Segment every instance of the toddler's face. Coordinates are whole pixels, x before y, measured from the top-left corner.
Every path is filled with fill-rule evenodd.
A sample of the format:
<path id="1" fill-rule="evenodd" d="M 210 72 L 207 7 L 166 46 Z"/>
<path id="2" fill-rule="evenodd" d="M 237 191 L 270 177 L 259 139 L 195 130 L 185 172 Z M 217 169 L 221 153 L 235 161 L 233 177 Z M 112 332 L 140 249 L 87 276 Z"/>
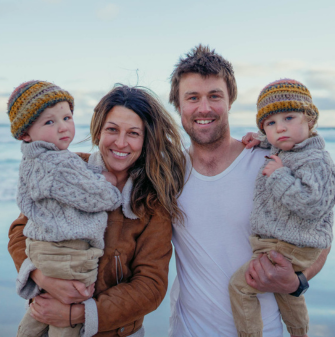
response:
<path id="1" fill-rule="evenodd" d="M 74 137 L 75 133 L 75 127 L 72 113 L 69 106 L 68 102 L 59 102 L 54 106 L 50 108 L 46 108 L 42 113 L 27 131 L 27 135 L 23 136 L 22 139 L 28 142 L 37 141 L 44 141 L 52 143 L 57 146 L 60 150 L 64 150 L 68 148 Z"/>
<path id="2" fill-rule="evenodd" d="M 309 138 L 309 125 L 304 114 L 299 112 L 285 112 L 281 113 L 278 113 L 271 116 L 266 119 L 263 126 L 268 140 L 272 145 L 280 149 L 287 151 L 293 148 L 294 145 L 300 143 Z"/>

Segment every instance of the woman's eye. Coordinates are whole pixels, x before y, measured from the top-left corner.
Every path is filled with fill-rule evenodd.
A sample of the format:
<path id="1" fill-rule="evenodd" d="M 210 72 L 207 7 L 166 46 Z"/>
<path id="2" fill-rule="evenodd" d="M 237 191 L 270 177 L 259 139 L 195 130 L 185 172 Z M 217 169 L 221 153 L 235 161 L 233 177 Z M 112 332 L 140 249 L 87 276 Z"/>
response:
<path id="1" fill-rule="evenodd" d="M 130 135 L 135 136 L 139 136 L 139 133 L 132 131 L 134 132 L 130 132 Z"/>
<path id="2" fill-rule="evenodd" d="M 48 125 L 53 124 L 53 121 L 49 120 L 50 121 L 46 121 L 45 125 Z"/>
<path id="3" fill-rule="evenodd" d="M 116 132 L 116 128 L 110 128 L 112 127 L 106 129 L 111 132 Z"/>

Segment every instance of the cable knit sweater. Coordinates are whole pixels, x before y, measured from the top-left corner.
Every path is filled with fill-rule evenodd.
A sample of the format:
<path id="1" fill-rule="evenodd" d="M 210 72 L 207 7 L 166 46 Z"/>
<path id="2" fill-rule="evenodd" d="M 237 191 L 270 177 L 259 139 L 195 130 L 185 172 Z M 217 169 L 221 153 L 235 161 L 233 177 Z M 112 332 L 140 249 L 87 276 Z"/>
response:
<path id="1" fill-rule="evenodd" d="M 30 143 L 22 143 L 21 149 L 23 156 L 20 166 L 17 199 L 17 203 L 22 213 L 30 219 L 24 229 L 24 235 L 32 239 L 43 241 L 57 241 L 80 239 L 86 240 L 91 246 L 102 249 L 104 248 L 104 233 L 107 223 L 107 211 L 113 211 L 121 205 L 121 195 L 118 189 L 108 182 L 101 173 L 102 169 L 96 166 L 88 165 L 77 155 L 67 150 L 59 150 L 54 144 L 42 141 L 38 141 Z"/>
<path id="2" fill-rule="evenodd" d="M 280 151 L 279 156 L 285 166 L 276 170 L 268 177 L 261 174 L 269 159 L 266 159 L 257 177 L 254 195 L 254 206 L 250 218 L 252 233 L 265 238 L 275 238 L 302 247 L 328 248 L 332 241 L 333 209 L 335 202 L 335 166 L 328 152 L 324 150 L 325 144 L 323 138 L 318 135 L 307 139 L 301 143 L 297 144 L 289 151 Z M 278 153 L 279 149 L 271 147 L 271 155 Z"/>

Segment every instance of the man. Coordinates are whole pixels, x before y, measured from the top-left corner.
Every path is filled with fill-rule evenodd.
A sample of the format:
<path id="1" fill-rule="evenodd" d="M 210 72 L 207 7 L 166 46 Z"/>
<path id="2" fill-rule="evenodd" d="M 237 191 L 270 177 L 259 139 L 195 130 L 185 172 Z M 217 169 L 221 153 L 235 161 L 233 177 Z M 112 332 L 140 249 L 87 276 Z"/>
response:
<path id="1" fill-rule="evenodd" d="M 187 154 L 187 180 L 182 194 L 179 199 L 179 205 L 186 215 L 184 225 L 174 224 L 173 242 L 175 247 L 178 276 L 171 290 L 171 300 L 170 337 L 237 336 L 230 305 L 228 286 L 231 275 L 250 258 L 252 254 L 248 238 L 250 234 L 249 217 L 252 208 L 254 183 L 259 169 L 263 163 L 267 150 L 245 148 L 243 144 L 230 136 L 228 116 L 232 104 L 237 98 L 237 89 L 233 69 L 230 63 L 209 48 L 199 45 L 177 63 L 171 77 L 170 101 L 180 113 L 183 127 L 190 137 L 191 146 Z M 251 263 L 246 278 L 248 284 L 264 292 L 301 293 L 307 288 L 294 272 L 291 264 L 278 253 L 272 252 L 273 265 L 265 255 Z M 264 326 L 264 337 L 279 337 L 283 334 L 280 316 L 273 294 L 266 293 L 259 296 Z M 328 251 L 325 251 L 317 262 L 303 273 L 308 280 L 312 277 L 323 267 Z"/>

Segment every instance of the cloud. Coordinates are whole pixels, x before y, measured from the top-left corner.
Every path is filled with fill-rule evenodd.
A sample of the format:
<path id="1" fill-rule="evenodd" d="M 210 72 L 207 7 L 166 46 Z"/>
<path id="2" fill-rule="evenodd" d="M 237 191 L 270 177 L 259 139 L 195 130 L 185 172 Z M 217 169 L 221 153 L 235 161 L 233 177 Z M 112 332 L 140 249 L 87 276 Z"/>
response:
<path id="1" fill-rule="evenodd" d="M 323 65 L 303 62 L 294 60 L 286 60 L 265 64 L 238 63 L 234 65 L 239 91 L 237 100 L 233 105 L 233 111 L 240 112 L 246 114 L 246 111 L 255 112 L 256 106 L 256 101 L 260 91 L 264 85 L 276 79 L 288 77 L 297 79 L 306 85 L 311 92 L 315 104 L 319 109 L 322 116 L 324 110 L 330 111 L 335 109 L 335 100 L 334 96 L 335 88 L 335 67 L 324 64 Z M 327 117 L 323 120 L 329 120 L 329 113 L 326 113 Z M 245 119 L 246 115 L 242 118 Z"/>
<path id="2" fill-rule="evenodd" d="M 104 21 L 111 21 L 117 16 L 119 12 L 119 8 L 117 5 L 113 4 L 107 4 L 106 6 L 102 7 L 96 11 L 96 16 L 99 20 Z"/>
<path id="3" fill-rule="evenodd" d="M 335 83 L 334 79 L 335 75 L 335 68 L 330 68 L 324 69 L 320 68 L 322 69 L 311 69 L 307 71 L 304 72 L 305 81 L 307 87 L 311 89 L 315 89 L 317 90 L 321 88 L 327 90 L 335 92 Z"/>

